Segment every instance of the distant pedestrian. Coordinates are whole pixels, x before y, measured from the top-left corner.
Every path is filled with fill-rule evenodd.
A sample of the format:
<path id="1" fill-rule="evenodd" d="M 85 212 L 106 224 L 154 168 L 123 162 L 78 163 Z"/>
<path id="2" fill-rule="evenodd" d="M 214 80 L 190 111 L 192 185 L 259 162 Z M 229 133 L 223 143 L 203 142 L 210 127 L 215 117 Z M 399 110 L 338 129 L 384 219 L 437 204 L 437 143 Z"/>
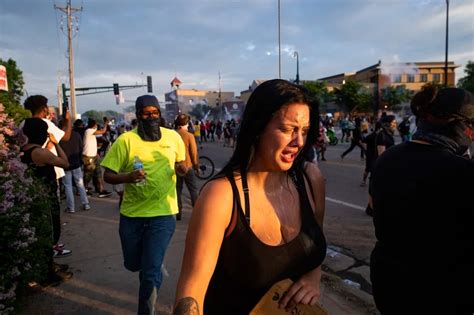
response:
<path id="1" fill-rule="evenodd" d="M 123 200 L 120 210 L 120 222 L 119 229 L 125 268 L 133 272 L 139 271 L 139 277 L 140 283 L 138 305 L 138 314 L 155 314 L 155 304 L 158 292 L 162 282 L 161 266 L 168 246 L 175 229 L 176 223 L 174 216 L 178 213 L 178 209 L 176 189 L 176 174 L 185 175 L 187 170 L 184 164 L 185 156 L 185 150 L 183 141 L 177 132 L 160 126 L 161 122 L 161 113 L 158 99 L 151 95 L 144 95 L 137 98 L 135 107 L 138 121 L 137 128 L 121 135 L 114 143 L 101 163 L 105 170 L 104 177 L 105 181 L 111 184 L 125 184 Z M 134 162 L 139 158 L 144 168 L 134 169 Z"/>
<path id="2" fill-rule="evenodd" d="M 375 134 L 374 139 L 375 143 L 374 145 L 375 149 L 372 163 L 375 165 L 377 159 L 390 147 L 394 146 L 395 142 L 393 135 L 396 129 L 397 123 L 396 125 L 396 120 L 394 115 L 382 115 L 381 120 L 381 127 Z M 369 202 L 366 209 L 366 214 L 372 217 L 373 213 L 373 209 L 371 203 Z"/>
<path id="3" fill-rule="evenodd" d="M 83 144 L 82 139 L 79 133 L 73 130 L 69 141 L 60 140 L 60 145 L 68 159 L 69 167 L 65 169 L 65 176 L 62 181 L 64 186 L 66 198 L 66 212 L 73 213 L 75 212 L 75 195 L 73 191 L 74 184 L 79 194 L 83 210 L 89 210 L 91 209 L 83 181 L 82 162 L 82 158 Z"/>
<path id="4" fill-rule="evenodd" d="M 176 216 L 177 220 L 181 220 L 183 211 L 183 205 L 182 196 L 183 186 L 185 183 L 189 192 L 191 201 L 191 205 L 193 208 L 198 196 L 197 179 L 194 173 L 199 172 L 199 160 L 196 141 L 193 135 L 187 131 L 187 126 L 190 119 L 186 114 L 179 114 L 175 121 L 176 130 L 183 140 L 186 151 L 186 157 L 184 164 L 188 170 L 184 176 L 177 176 L 177 182 L 176 186 L 177 190 L 178 204 L 179 212 Z"/>
<path id="5" fill-rule="evenodd" d="M 356 117 L 355 121 L 355 125 L 353 129 L 349 131 L 351 143 L 350 147 L 345 151 L 342 153 L 341 158 L 342 159 L 348 154 L 357 146 L 360 148 L 360 156 L 362 161 L 364 158 L 364 148 L 361 143 L 362 139 L 361 123 L 361 119 Z"/>
<path id="6" fill-rule="evenodd" d="M 403 119 L 398 126 L 398 130 L 402 140 L 402 142 L 405 142 L 410 140 L 410 124 L 409 117 L 407 116 L 403 118 Z"/>
<path id="7" fill-rule="evenodd" d="M 87 127 L 84 134 L 83 145 L 84 143 L 82 156 L 84 168 L 84 184 L 87 190 L 89 191 L 93 190 L 89 186 L 90 181 L 93 180 L 96 192 L 100 198 L 109 197 L 112 193 L 106 190 L 105 189 L 102 177 L 102 170 L 100 166 L 100 159 L 99 155 L 96 135 L 101 135 L 107 132 L 107 129 L 98 130 L 97 122 L 93 119 L 89 119 Z"/>

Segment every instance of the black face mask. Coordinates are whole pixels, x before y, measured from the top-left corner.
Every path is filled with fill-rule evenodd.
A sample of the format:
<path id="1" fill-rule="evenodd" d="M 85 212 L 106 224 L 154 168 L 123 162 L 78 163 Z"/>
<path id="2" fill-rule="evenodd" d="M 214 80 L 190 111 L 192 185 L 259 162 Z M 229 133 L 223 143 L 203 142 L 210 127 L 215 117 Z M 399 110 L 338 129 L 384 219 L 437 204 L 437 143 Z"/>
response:
<path id="1" fill-rule="evenodd" d="M 160 125 L 161 119 L 159 118 L 155 118 L 157 119 L 150 118 L 152 119 L 138 119 L 137 122 L 138 122 L 137 129 L 139 136 L 145 141 L 157 141 L 161 139 L 161 134 Z"/>
<path id="2" fill-rule="evenodd" d="M 442 126 L 431 124 L 423 120 L 419 120 L 417 124 L 417 130 L 413 137 L 414 140 L 423 140 L 448 150 L 457 155 L 461 156 L 465 154 L 472 142 L 471 138 L 466 134 L 465 130 L 470 127 L 463 121 L 454 121 Z"/>

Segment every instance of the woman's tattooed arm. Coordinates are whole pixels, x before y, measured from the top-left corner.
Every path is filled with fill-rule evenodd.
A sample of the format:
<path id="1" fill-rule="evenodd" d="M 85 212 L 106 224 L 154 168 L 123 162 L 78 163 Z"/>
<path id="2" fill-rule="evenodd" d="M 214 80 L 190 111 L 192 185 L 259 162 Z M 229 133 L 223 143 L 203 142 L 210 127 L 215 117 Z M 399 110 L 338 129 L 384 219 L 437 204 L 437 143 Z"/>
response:
<path id="1" fill-rule="evenodd" d="M 197 301 L 192 297 L 186 297 L 179 300 L 174 310 L 173 315 L 200 315 L 199 308 Z"/>

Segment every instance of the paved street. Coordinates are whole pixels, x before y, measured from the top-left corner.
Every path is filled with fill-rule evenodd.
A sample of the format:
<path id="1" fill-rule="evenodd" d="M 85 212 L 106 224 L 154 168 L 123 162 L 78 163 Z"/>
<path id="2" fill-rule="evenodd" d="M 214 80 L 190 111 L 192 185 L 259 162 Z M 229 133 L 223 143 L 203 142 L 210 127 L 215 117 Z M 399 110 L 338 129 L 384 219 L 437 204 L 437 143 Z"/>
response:
<path id="1" fill-rule="evenodd" d="M 69 263 L 75 275 L 73 279 L 57 287 L 40 290 L 28 298 L 23 314 L 133 314 L 136 310 L 136 297 L 138 290 L 138 275 L 127 271 L 123 268 L 118 229 L 119 212 L 117 196 L 102 199 L 95 197 L 91 198 L 92 210 L 87 212 L 80 211 L 74 214 L 63 213 L 63 234 L 62 239 L 73 251 L 73 255 L 56 261 L 60 263 Z M 333 314 L 375 314 L 368 284 L 368 267 L 369 255 L 374 243 L 373 229 L 371 219 L 365 215 L 364 211 L 367 200 L 367 189 L 359 186 L 363 170 L 363 165 L 357 148 L 342 161 L 339 156 L 349 144 L 342 144 L 328 149 L 326 162 L 321 162 L 320 166 L 327 182 L 326 216 L 324 229 L 330 248 L 324 266 L 325 271 L 322 303 Z M 174 298 L 176 282 L 179 275 L 187 226 L 192 208 L 186 207 L 183 220 L 177 223 L 177 228 L 164 262 L 164 282 L 158 296 L 160 314 L 170 314 Z M 233 149 L 223 147 L 220 143 L 205 144 L 199 154 L 212 157 L 217 169 L 222 168 Z M 362 290 L 357 289 L 358 284 L 344 285 L 342 279 L 348 279 L 360 284 Z"/>

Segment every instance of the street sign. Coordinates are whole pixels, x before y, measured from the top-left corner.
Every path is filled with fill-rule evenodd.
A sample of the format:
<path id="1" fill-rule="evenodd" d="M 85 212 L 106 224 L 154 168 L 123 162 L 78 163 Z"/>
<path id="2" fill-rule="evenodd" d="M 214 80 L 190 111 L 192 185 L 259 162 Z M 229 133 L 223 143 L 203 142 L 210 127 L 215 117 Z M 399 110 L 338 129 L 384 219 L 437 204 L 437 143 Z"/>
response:
<path id="1" fill-rule="evenodd" d="M 7 91 L 8 91 L 8 83 L 7 78 L 6 67 L 2 65 L 0 65 L 0 90 Z"/>

